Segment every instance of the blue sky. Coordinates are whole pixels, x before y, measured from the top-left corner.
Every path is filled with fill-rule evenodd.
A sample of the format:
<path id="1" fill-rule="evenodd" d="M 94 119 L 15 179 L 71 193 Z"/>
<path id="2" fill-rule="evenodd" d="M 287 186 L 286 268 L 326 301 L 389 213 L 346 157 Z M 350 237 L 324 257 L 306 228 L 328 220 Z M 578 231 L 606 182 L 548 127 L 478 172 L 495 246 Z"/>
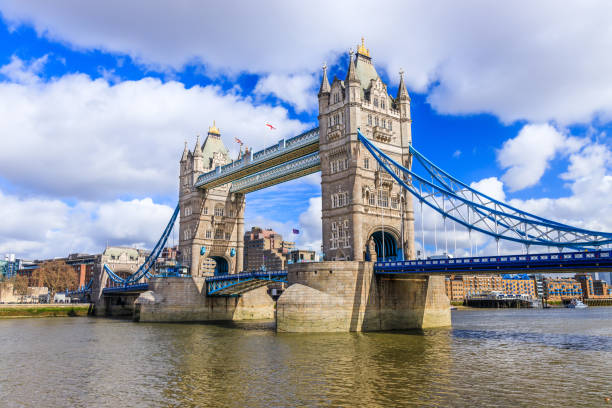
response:
<path id="1" fill-rule="evenodd" d="M 520 207 L 548 217 L 589 228 L 611 230 L 612 152 L 610 133 L 612 114 L 612 58 L 609 54 L 612 38 L 601 10 L 611 8 L 606 2 L 557 9 L 554 2 L 525 3 L 520 7 L 472 2 L 431 9 L 426 2 L 383 2 L 376 6 L 365 3 L 348 12 L 345 4 L 312 3 L 297 5 L 271 2 L 237 7 L 231 2 L 206 6 L 191 0 L 176 4 L 110 1 L 84 5 L 62 0 L 50 5 L 43 1 L 23 2 L 0 0 L 0 165 L 0 213 L 7 221 L 0 228 L 0 252 L 31 258 L 63 256 L 70 252 L 98 252 L 105 244 L 150 246 L 158 237 L 177 198 L 178 160 L 186 140 L 192 149 L 196 134 L 204 134 L 215 119 L 233 156 L 238 152 L 234 137 L 257 149 L 317 125 L 317 94 L 323 61 L 329 66 L 329 75 L 344 78 L 349 50 L 364 36 L 378 71 L 394 97 L 397 87 L 399 67 L 403 68 L 411 97 L 414 145 L 426 156 L 459 178 Z M 316 175 L 247 195 L 247 224 L 273 228 L 290 237 L 291 228 L 299 228 L 298 246 L 320 248 L 320 189 Z M 432 214 L 424 215 L 428 246 L 439 223 Z M 482 236 L 479 247 L 485 252 L 492 243 Z M 265 122 L 275 123 L 277 131 L 267 130 Z M 465 246 L 464 233 L 457 238 Z"/>

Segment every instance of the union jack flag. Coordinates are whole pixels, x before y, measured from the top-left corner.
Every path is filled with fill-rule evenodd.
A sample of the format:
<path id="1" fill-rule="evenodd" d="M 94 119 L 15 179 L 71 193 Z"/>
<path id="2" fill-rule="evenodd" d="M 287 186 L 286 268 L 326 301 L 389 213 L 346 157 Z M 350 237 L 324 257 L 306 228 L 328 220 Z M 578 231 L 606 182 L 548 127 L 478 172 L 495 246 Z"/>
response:
<path id="1" fill-rule="evenodd" d="M 243 142 L 239 139 L 235 137 L 235 139 L 236 143 L 240 144 L 241 147 L 243 144 Z"/>

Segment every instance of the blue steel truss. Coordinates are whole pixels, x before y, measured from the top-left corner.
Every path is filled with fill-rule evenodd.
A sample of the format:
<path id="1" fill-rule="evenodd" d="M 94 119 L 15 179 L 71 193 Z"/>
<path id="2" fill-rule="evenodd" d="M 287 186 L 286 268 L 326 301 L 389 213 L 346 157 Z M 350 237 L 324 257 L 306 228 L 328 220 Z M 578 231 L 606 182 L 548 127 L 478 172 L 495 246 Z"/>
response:
<path id="1" fill-rule="evenodd" d="M 556 253 L 525 255 L 511 255 L 503 256 L 455 258 L 435 260 L 420 260 L 381 262 L 375 263 L 374 270 L 376 274 L 440 274 L 444 275 L 453 274 L 493 273 L 522 274 L 529 272 L 540 273 L 586 272 L 602 270 L 609 270 L 612 266 L 612 249 L 603 251 Z"/>
<path id="2" fill-rule="evenodd" d="M 147 257 L 144 262 L 135 273 L 125 278 L 122 278 L 116 274 L 105 264 L 103 266 L 104 272 L 106 272 L 112 282 L 125 286 L 134 284 L 144 278 L 149 278 L 153 275 L 150 272 L 164 247 L 175 223 L 179 213 L 179 205 L 177 204 L 170 220 L 158 241 L 151 252 Z"/>
<path id="3" fill-rule="evenodd" d="M 223 275 L 206 278 L 206 290 L 207 296 L 235 296 L 245 292 L 268 284 L 271 282 L 287 282 L 287 271 L 267 271 L 265 272 L 246 272 L 235 274 Z"/>
<path id="4" fill-rule="evenodd" d="M 573 227 L 524 212 L 479 192 L 446 173 L 411 147 L 410 151 L 425 168 L 427 176 L 423 177 L 393 160 L 358 130 L 358 139 L 374 157 L 382 168 L 421 202 L 425 204 L 443 216 L 452 220 L 471 230 L 475 230 L 495 238 L 520 243 L 527 246 L 536 245 L 555 247 L 560 249 L 567 248 L 577 249 L 596 248 L 612 243 L 612 233 L 600 232 Z"/>
<path id="5" fill-rule="evenodd" d="M 309 174 L 320 170 L 320 159 L 319 152 L 315 152 L 248 176 L 244 177 L 232 182 L 230 192 L 238 192 L 245 193 L 254 191 L 265 187 Z"/>
<path id="6" fill-rule="evenodd" d="M 225 165 L 217 167 L 213 170 L 207 173 L 200 175 L 195 183 L 195 187 L 202 188 L 213 188 L 219 185 L 225 184 L 239 178 L 253 173 L 268 167 L 266 163 L 276 163 L 269 166 L 280 164 L 278 161 L 284 157 L 288 160 L 296 158 L 294 153 L 304 151 L 304 149 L 309 152 L 318 151 L 319 133 L 319 128 L 317 127 L 292 138 L 279 141 L 279 143 L 254 153 L 250 152 L 241 158 Z"/>
<path id="7" fill-rule="evenodd" d="M 134 283 L 134 284 L 111 287 L 103 288 L 103 294 L 117 294 L 136 293 L 143 292 L 148 290 L 148 283 Z"/>

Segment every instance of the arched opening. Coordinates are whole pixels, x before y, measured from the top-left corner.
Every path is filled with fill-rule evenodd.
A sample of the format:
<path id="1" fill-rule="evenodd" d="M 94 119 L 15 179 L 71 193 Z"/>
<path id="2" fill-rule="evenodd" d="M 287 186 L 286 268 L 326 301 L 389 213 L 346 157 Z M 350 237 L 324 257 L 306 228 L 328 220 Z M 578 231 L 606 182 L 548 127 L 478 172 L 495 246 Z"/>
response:
<path id="1" fill-rule="evenodd" d="M 377 258 L 378 261 L 392 261 L 397 259 L 398 251 L 396 238 L 390 233 L 385 230 L 384 235 L 382 231 L 376 231 L 371 235 L 374 241 Z"/>
<path id="2" fill-rule="evenodd" d="M 209 258 L 213 259 L 215 262 L 214 274 L 215 276 L 220 275 L 224 275 L 228 274 L 229 269 L 227 260 L 222 257 L 214 256 Z"/>

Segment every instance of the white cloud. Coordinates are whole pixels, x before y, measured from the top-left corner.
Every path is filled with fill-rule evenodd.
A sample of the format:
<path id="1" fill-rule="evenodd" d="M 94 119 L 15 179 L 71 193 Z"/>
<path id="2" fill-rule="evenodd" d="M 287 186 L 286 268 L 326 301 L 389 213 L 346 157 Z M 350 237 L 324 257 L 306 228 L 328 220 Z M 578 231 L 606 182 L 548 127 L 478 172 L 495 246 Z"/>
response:
<path id="1" fill-rule="evenodd" d="M 20 257 L 32 259 L 41 259 L 66 255 L 72 252 L 99 253 L 106 244 L 144 247 L 151 248 L 159 238 L 172 213 L 172 207 L 155 203 L 149 198 L 127 201 L 117 200 L 98 203 L 92 202 L 80 202 L 72 206 L 58 200 L 41 198 L 23 198 L 0 192 L 0 217 L 4 220 L 0 225 L 0 253 L 15 253 Z"/>
<path id="2" fill-rule="evenodd" d="M 612 38 L 608 18 L 612 5 L 607 1 L 575 2 L 560 7 L 557 1 L 482 2 L 478 1 L 457 2 L 449 0 L 434 7 L 427 1 L 337 2 L 246 2 L 238 7 L 232 2 L 205 5 L 196 1 L 169 2 L 151 1 L 144 8 L 141 2 L 108 1 L 95 3 L 87 2 L 34 0 L 25 2 L 0 0 L 0 10 L 11 25 L 31 24 L 41 36 L 66 43 L 78 49 L 95 49 L 128 55 L 152 68 L 179 69 L 189 63 L 202 63 L 211 71 L 289 74 L 315 72 L 324 60 L 332 61 L 364 35 L 377 65 L 388 71 L 395 81 L 400 66 L 404 66 L 407 81 L 414 91 L 423 92 L 434 84 L 428 99 L 438 111 L 445 113 L 491 112 L 507 123 L 521 118 L 533 122 L 556 121 L 560 123 L 588 122 L 597 117 L 608 122 L 612 117 L 612 54 L 601 51 L 611 48 Z M 367 25 L 338 23 L 340 15 L 345 22 L 361 21 L 367 16 Z"/>
<path id="3" fill-rule="evenodd" d="M 263 96 L 271 94 L 278 98 L 286 101 L 293 106 L 297 112 L 312 111 L 316 109 L 318 104 L 316 94 L 318 82 L 315 76 L 307 74 L 303 75 L 286 75 L 272 74 L 260 79 L 253 92 L 257 95 Z"/>
<path id="4" fill-rule="evenodd" d="M 13 54 L 10 61 L 7 65 L 0 67 L 0 74 L 4 76 L 10 81 L 21 84 L 33 84 L 40 81 L 39 74 L 43 69 L 48 60 L 48 55 L 44 55 L 44 56 L 29 62 L 24 61 Z"/>
<path id="5" fill-rule="evenodd" d="M 452 156 L 455 158 L 459 158 L 460 157 L 462 153 L 461 150 L 456 150 L 453 154 Z"/>
<path id="6" fill-rule="evenodd" d="M 24 77 L 23 83 L 0 82 L 0 137 L 3 143 L 0 153 L 0 176 L 21 189 L 51 196 L 84 199 L 111 199 L 128 196 L 137 197 L 176 195 L 178 164 L 185 140 L 194 141 L 196 133 L 204 133 L 214 118 L 233 156 L 238 153 L 233 138 L 238 136 L 246 145 L 259 149 L 276 142 L 281 138 L 296 135 L 308 126 L 296 120 L 289 120 L 286 109 L 264 105 L 254 106 L 251 100 L 232 93 L 225 93 L 213 86 L 185 88 L 183 84 L 176 82 L 163 83 L 157 79 L 149 78 L 112 84 L 103 79 L 94 80 L 83 74 L 66 75 L 47 82 L 37 81 L 32 75 L 34 63 L 27 66 L 15 56 L 10 64 L 1 69 L 16 78 Z M 278 130 L 270 133 L 265 126 L 266 122 L 276 123 Z"/>
<path id="7" fill-rule="evenodd" d="M 499 201 L 505 201 L 505 193 L 503 189 L 503 184 L 500 180 L 495 177 L 488 177 L 490 178 L 483 179 L 477 182 L 471 182 L 470 187 Z"/>
<path id="8" fill-rule="evenodd" d="M 497 160 L 502 168 L 507 169 L 502 178 L 513 192 L 537 184 L 547 169 L 551 160 L 559 153 L 569 153 L 577 151 L 587 140 L 565 135 L 549 124 L 528 124 L 523 127 L 515 138 L 507 140 L 497 154 Z"/>

